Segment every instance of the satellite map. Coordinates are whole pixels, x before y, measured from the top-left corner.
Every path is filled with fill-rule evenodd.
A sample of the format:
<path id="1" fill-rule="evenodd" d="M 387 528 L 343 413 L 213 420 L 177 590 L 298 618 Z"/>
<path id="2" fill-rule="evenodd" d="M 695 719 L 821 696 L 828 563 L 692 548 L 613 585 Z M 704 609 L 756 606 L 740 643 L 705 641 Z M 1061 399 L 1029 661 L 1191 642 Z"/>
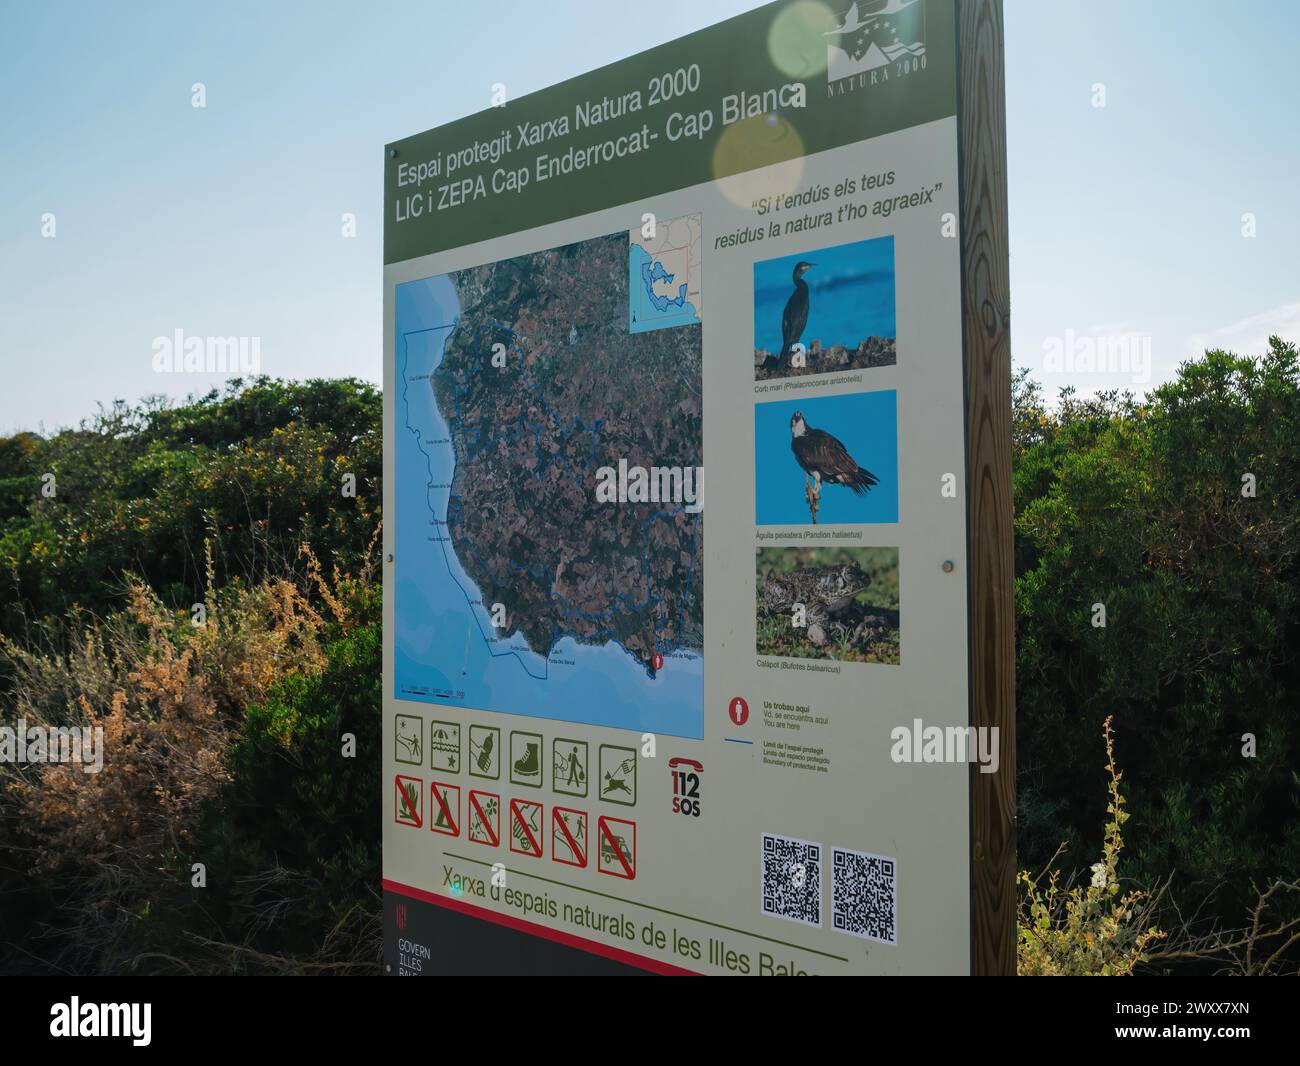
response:
<path id="1" fill-rule="evenodd" d="M 695 263 L 672 248 L 666 263 L 620 233 L 397 286 L 396 696 L 403 698 L 690 736 L 702 735 L 703 659 L 703 512 L 688 499 L 635 487 L 635 471 L 675 471 L 661 485 L 678 487 L 703 467 L 697 218 Z M 629 303 L 666 292 L 661 320 L 639 332 L 631 329 Z M 648 288 L 633 293 L 631 281 L 645 273 Z"/>

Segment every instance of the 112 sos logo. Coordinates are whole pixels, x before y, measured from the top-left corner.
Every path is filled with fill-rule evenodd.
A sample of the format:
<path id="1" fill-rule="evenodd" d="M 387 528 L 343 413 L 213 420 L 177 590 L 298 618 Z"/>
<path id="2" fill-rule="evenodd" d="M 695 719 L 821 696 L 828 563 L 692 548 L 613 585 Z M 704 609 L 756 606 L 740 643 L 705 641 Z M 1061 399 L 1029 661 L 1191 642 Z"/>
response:
<path id="1" fill-rule="evenodd" d="M 691 817 L 699 817 L 701 813 L 700 780 L 704 768 L 700 761 L 684 757 L 673 757 L 668 763 L 673 783 L 672 811 Z"/>

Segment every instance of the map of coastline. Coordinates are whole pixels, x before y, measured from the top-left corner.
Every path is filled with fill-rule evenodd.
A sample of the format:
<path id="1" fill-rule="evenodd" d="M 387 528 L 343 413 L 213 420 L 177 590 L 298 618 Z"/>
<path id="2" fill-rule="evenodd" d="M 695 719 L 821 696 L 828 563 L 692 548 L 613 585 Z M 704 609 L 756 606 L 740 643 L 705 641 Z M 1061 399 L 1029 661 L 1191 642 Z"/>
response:
<path id="1" fill-rule="evenodd" d="M 628 330 L 637 333 L 700 323 L 703 309 L 701 267 L 702 242 L 701 219 L 698 214 L 658 221 L 652 226 L 629 230 L 628 283 L 630 297 L 628 305 Z"/>
<path id="2" fill-rule="evenodd" d="M 673 284 L 677 276 L 666 271 L 661 262 L 641 252 L 643 258 L 640 265 L 641 280 L 649 300 L 654 308 L 659 311 L 666 311 L 671 307 L 681 310 L 686 308 L 687 300 L 687 285 L 684 281 L 677 286 L 677 295 L 673 297 L 657 292 L 655 288 L 656 283 Z"/>
<path id="3" fill-rule="evenodd" d="M 596 500 L 597 470 L 624 463 L 702 467 L 700 325 L 633 333 L 628 326 L 630 242 L 619 234 L 397 286 L 398 423 L 397 472 L 396 696 L 688 736 L 702 736 L 703 662 L 703 515 L 674 502 L 608 503 Z"/>

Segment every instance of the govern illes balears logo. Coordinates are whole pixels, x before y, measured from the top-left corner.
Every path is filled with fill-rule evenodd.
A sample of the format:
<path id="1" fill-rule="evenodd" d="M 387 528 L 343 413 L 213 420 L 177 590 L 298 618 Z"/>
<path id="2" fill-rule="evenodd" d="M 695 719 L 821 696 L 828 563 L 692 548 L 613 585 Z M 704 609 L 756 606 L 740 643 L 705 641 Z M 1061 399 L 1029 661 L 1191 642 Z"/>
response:
<path id="1" fill-rule="evenodd" d="M 83 1003 L 74 995 L 67 1003 L 59 1002 L 51 1006 L 50 1033 L 52 1037 L 97 1037 L 130 1038 L 134 1046 L 148 1046 L 151 1041 L 151 1004 L 119 1003 Z"/>
<path id="2" fill-rule="evenodd" d="M 833 96 L 885 83 L 923 69 L 926 65 L 925 30 L 925 0 L 858 0 L 844 13 L 840 25 L 826 33 L 828 93 Z"/>

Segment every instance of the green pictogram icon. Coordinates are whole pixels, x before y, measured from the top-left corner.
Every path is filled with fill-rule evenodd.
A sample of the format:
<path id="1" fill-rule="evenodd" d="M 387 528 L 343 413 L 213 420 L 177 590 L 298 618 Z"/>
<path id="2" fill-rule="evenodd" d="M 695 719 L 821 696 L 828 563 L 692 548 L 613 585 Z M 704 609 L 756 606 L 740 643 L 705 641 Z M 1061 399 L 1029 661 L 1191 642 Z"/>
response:
<path id="1" fill-rule="evenodd" d="M 543 851 L 543 824 L 544 812 L 542 804 L 512 798 L 510 805 L 510 850 L 522 854 L 537 858 L 541 858 Z"/>
<path id="2" fill-rule="evenodd" d="M 541 788 L 543 781 L 543 739 L 540 734 L 512 731 L 510 735 L 510 758 L 511 762 L 510 779 L 512 783 Z"/>
<path id="3" fill-rule="evenodd" d="M 468 741 L 469 772 L 471 776 L 496 780 L 500 779 L 501 752 L 500 728 L 483 726 L 470 726 Z"/>
<path id="4" fill-rule="evenodd" d="M 468 838 L 472 842 L 496 847 L 500 841 L 500 798 L 498 794 L 470 790 L 469 795 L 469 821 Z"/>
<path id="5" fill-rule="evenodd" d="M 552 753 L 552 787 L 555 792 L 584 797 L 588 795 L 588 771 L 589 759 L 587 742 L 558 738 L 553 740 Z"/>
<path id="6" fill-rule="evenodd" d="M 395 775 L 394 819 L 397 824 L 419 828 L 423 827 L 423 780 L 402 775 Z"/>
<path id="7" fill-rule="evenodd" d="M 599 751 L 599 764 L 600 774 L 599 797 L 609 802 L 630 806 L 635 805 L 637 793 L 637 751 L 632 748 L 601 744 Z"/>
<path id="8" fill-rule="evenodd" d="M 430 763 L 432 769 L 456 773 L 461 772 L 461 728 L 459 724 L 441 721 L 431 721 L 429 737 Z"/>
<path id="9" fill-rule="evenodd" d="M 435 781 L 431 783 L 431 815 L 433 819 L 430 828 L 435 832 L 451 836 L 459 836 L 461 816 L 460 787 Z"/>
<path id="10" fill-rule="evenodd" d="M 552 859 L 557 862 L 578 867 L 586 867 L 588 859 L 588 817 L 586 812 L 557 806 L 552 809 Z"/>
<path id="11" fill-rule="evenodd" d="M 598 821 L 598 835 L 599 839 L 597 868 L 599 872 L 630 880 L 636 879 L 636 823 L 601 815 Z"/>
<path id="12" fill-rule="evenodd" d="M 423 757 L 423 720 L 417 716 L 398 714 L 395 718 L 395 746 L 394 757 L 397 762 L 415 765 L 422 765 Z"/>

